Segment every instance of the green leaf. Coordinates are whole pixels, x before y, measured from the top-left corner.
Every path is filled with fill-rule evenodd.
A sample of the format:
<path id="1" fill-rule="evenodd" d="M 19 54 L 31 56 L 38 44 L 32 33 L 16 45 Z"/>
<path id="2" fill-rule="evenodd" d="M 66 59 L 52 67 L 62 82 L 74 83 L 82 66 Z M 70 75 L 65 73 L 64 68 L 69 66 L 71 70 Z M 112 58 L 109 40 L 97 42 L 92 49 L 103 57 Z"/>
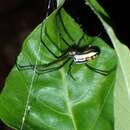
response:
<path id="1" fill-rule="evenodd" d="M 56 0 L 57 2 L 57 7 L 61 7 L 65 1 L 66 0 Z"/>
<path id="2" fill-rule="evenodd" d="M 0 96 L 0 116 L 1 120 L 11 127 L 20 130 L 114 130 L 113 113 L 113 89 L 115 82 L 115 69 L 117 61 L 115 51 L 110 47 L 101 39 L 98 37 L 91 37 L 84 33 L 80 27 L 66 12 L 63 8 L 54 11 L 49 17 L 45 19 L 43 24 L 38 26 L 27 38 L 24 42 L 22 50 L 19 56 L 18 55 L 17 63 L 22 66 L 38 64 L 46 64 L 51 62 L 55 60 L 54 56 L 45 48 L 40 39 L 41 29 L 43 30 L 42 35 L 43 41 L 58 57 L 63 53 L 58 49 L 62 49 L 64 51 L 68 49 L 68 46 L 64 43 L 63 37 L 70 46 L 74 46 L 75 43 L 79 43 L 80 39 L 80 48 L 87 48 L 90 44 L 93 46 L 98 46 L 100 49 L 100 53 L 98 57 L 93 60 L 87 63 L 97 69 L 111 71 L 107 76 L 95 72 L 88 68 L 83 64 L 72 64 L 72 74 L 75 79 L 74 81 L 67 73 L 69 66 L 70 62 L 66 63 L 61 69 L 47 73 L 39 75 L 36 74 L 36 68 L 32 69 L 20 70 L 15 66 L 10 73 L 6 81 L 4 89 Z M 56 67 L 62 64 L 66 59 L 51 65 L 50 67 Z M 39 69 L 48 69 L 48 67 L 44 68 L 45 66 Z"/>
<path id="3" fill-rule="evenodd" d="M 115 112 L 115 126 L 116 130 L 128 130 L 130 127 L 130 123 L 129 125 L 130 119 L 130 105 L 129 101 L 130 101 L 128 93 L 128 90 L 126 88 L 125 86 L 124 88 L 125 80 L 123 80 L 122 71 L 121 73 L 121 68 L 118 68 L 117 83 L 116 81 L 115 93 L 114 97 L 115 103 L 114 102 Z M 122 81 L 121 79 L 122 77 Z"/>
<path id="4" fill-rule="evenodd" d="M 86 0 L 86 5 L 87 3 L 90 7 L 98 17 L 102 23 L 104 27 L 112 42 L 117 54 L 118 58 L 118 70 L 116 83 L 115 90 L 115 125 L 115 129 L 118 130 L 126 130 L 130 129 L 130 126 L 128 122 L 130 122 L 130 110 L 129 112 L 130 104 L 130 50 L 118 40 L 111 25 L 110 19 L 108 15 L 104 10 L 97 2 L 96 0 Z"/>

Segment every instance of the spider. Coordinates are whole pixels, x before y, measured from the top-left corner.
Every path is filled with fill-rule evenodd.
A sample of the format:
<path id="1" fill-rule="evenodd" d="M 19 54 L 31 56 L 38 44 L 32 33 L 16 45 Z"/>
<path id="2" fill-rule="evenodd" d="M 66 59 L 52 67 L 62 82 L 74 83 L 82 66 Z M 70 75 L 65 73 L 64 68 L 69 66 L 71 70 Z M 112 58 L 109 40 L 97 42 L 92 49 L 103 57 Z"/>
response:
<path id="1" fill-rule="evenodd" d="M 73 79 L 75 79 L 72 74 L 71 71 L 72 67 L 74 63 L 77 64 L 83 64 L 91 70 L 102 75 L 107 75 L 111 72 L 110 71 L 106 71 L 94 68 L 95 67 L 90 66 L 87 62 L 93 60 L 97 58 L 100 53 L 100 48 L 98 46 L 94 46 L 90 45 L 85 47 L 82 47 L 81 49 L 80 44 L 84 37 L 85 33 L 83 33 L 80 39 L 76 43 L 75 41 L 69 33 L 66 28 L 64 24 L 64 22 L 60 13 L 60 11 L 58 11 L 58 15 L 60 19 L 60 21 L 63 27 L 64 31 L 72 42 L 73 42 L 73 45 L 70 45 L 65 39 L 59 31 L 60 37 L 60 38 L 68 48 L 64 51 L 60 50 L 60 48 L 55 44 L 57 43 L 53 43 L 61 53 L 60 57 L 59 55 L 58 57 L 45 43 L 42 36 L 43 29 L 43 24 L 42 22 L 41 29 L 40 38 L 41 42 L 43 45 L 48 51 L 48 52 L 52 54 L 55 59 L 55 60 L 51 62 L 46 64 L 28 65 L 21 65 L 17 63 L 16 64 L 18 70 L 26 70 L 30 69 L 35 70 L 36 73 L 39 74 L 44 74 L 50 72 L 56 71 L 62 68 L 66 64 L 69 62 L 70 62 L 69 65 L 68 70 L 67 72 L 69 76 Z M 48 9 L 47 14 L 47 16 L 50 9 L 51 4 L 51 0 L 50 0 L 48 5 Z M 49 40 L 51 41 L 50 37 L 49 36 L 46 31 L 46 26 L 45 28 L 45 33 Z M 59 65 L 57 64 L 61 62 L 61 64 Z M 54 67 L 51 66 L 55 65 L 54 66 Z"/>

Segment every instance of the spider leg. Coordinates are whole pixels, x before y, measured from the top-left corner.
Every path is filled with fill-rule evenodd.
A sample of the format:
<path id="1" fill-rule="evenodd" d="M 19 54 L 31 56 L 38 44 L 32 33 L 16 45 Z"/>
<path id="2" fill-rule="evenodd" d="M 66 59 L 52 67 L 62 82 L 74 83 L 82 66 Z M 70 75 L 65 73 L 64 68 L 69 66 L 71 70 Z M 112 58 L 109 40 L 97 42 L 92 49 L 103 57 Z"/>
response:
<path id="1" fill-rule="evenodd" d="M 48 4 L 48 9 L 47 10 L 48 14 L 46 15 L 48 15 L 51 7 L 51 3 L 52 3 L 52 7 L 55 9 L 57 7 L 56 2 L 55 0 L 50 0 Z M 61 50 L 53 40 L 52 40 L 47 31 L 47 29 L 45 29 L 45 33 L 47 37 L 51 42 L 51 44 L 52 42 L 54 46 L 61 52 Z"/>
<path id="2" fill-rule="evenodd" d="M 89 68 L 91 70 L 102 75 L 106 76 L 110 74 L 113 70 L 115 70 L 116 67 L 112 68 L 114 69 L 108 70 L 103 70 L 97 69 L 93 67 L 86 63 L 85 62 L 85 66 Z"/>
<path id="3" fill-rule="evenodd" d="M 83 34 L 80 39 L 79 39 L 77 43 L 77 47 L 80 47 L 81 41 L 83 40 L 85 33 L 83 33 Z"/>
<path id="4" fill-rule="evenodd" d="M 71 35 L 69 33 L 66 28 L 64 24 L 64 22 L 62 18 L 60 11 L 59 13 L 59 17 L 64 30 L 67 35 L 71 41 L 75 43 L 75 41 Z M 79 39 L 77 43 L 79 43 L 77 45 L 75 44 L 78 48 L 79 47 L 81 42 L 84 37 L 85 33 L 83 33 L 83 34 L 80 39 Z M 71 47 L 63 37 L 60 33 L 60 35 L 61 39 L 65 42 L 64 43 L 70 47 Z"/>
<path id="5" fill-rule="evenodd" d="M 70 34 L 69 33 L 64 24 L 64 22 L 62 18 L 60 11 L 61 12 L 60 10 L 58 13 L 59 18 L 65 32 L 68 36 L 71 41 L 74 42 L 74 40 Z"/>
<path id="6" fill-rule="evenodd" d="M 54 52 L 51 51 L 51 49 L 49 49 L 43 40 L 42 36 L 43 28 L 43 23 L 42 21 L 41 29 L 40 40 L 41 42 L 48 51 L 49 51 L 57 60 L 58 56 L 56 56 Z M 45 27 L 45 33 L 46 31 L 46 25 Z"/>
<path id="7" fill-rule="evenodd" d="M 65 54 L 64 52 L 61 56 L 57 57 L 59 58 L 47 64 L 43 64 L 31 65 L 33 64 L 27 65 L 19 65 L 16 61 L 16 66 L 18 69 L 19 70 L 24 70 L 33 69 L 37 67 L 43 67 L 41 68 L 46 67 L 48 67 L 54 64 L 58 63 L 63 60 L 67 58 L 68 56 L 66 51 Z"/>
<path id="8" fill-rule="evenodd" d="M 65 44 L 70 47 L 71 47 L 69 43 L 65 40 L 61 34 L 60 32 L 60 37 Z"/>
<path id="9" fill-rule="evenodd" d="M 71 72 L 73 63 L 75 62 L 72 60 L 69 65 L 69 67 L 68 72 L 67 72 L 70 77 L 71 77 L 74 81 L 75 79 L 72 74 Z"/>
<path id="10" fill-rule="evenodd" d="M 45 33 L 47 37 L 50 41 L 57 49 L 58 50 L 61 52 L 63 52 L 63 50 L 61 50 L 58 46 L 51 38 L 47 31 L 47 29 L 45 29 Z"/>
<path id="11" fill-rule="evenodd" d="M 46 34 L 47 30 L 46 32 L 46 25 L 44 26 L 44 22 L 42 22 L 41 25 L 40 36 L 40 40 L 44 47 L 45 47 L 57 60 L 58 56 L 56 56 L 54 52 L 51 51 L 51 49 L 49 49 L 47 45 L 45 43 L 43 39 L 43 34 L 42 36 L 43 32 L 43 28 Z M 53 0 L 49 0 L 48 5 L 47 11 L 45 19 L 46 20 L 49 14 L 51 7 L 51 3 L 52 3 L 54 7 L 55 5 L 55 4 Z M 45 23 L 46 24 L 46 21 Z"/>
<path id="12" fill-rule="evenodd" d="M 35 65 L 30 65 L 32 64 L 28 65 L 21 65 L 17 63 L 16 62 L 16 66 L 19 71 L 23 70 L 22 71 L 24 70 L 33 69 L 34 69 Z"/>
<path id="13" fill-rule="evenodd" d="M 36 73 L 39 74 L 44 74 L 49 72 L 56 71 L 63 67 L 70 59 L 69 57 L 68 59 L 64 61 L 61 65 L 54 67 L 53 67 L 46 69 L 39 69 L 38 66 L 35 70 Z"/>

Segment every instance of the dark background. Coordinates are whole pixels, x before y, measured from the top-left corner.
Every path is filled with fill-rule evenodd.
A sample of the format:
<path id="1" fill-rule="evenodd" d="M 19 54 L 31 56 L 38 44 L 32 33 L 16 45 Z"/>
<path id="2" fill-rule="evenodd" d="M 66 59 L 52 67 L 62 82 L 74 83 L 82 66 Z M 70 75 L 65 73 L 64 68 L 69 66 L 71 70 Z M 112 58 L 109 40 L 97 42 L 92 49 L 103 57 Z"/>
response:
<path id="1" fill-rule="evenodd" d="M 47 9 L 47 1 L 49 0 L 0 0 L 0 90 L 2 90 L 2 86 L 4 86 L 4 83 L 7 76 L 12 67 L 15 63 L 16 58 L 20 51 L 22 44 L 23 41 L 34 28 L 42 21 L 45 16 L 45 13 Z M 105 9 L 111 17 L 117 35 L 120 40 L 125 44 L 130 47 L 129 43 L 130 39 L 130 27 L 129 16 L 130 18 L 129 12 L 130 12 L 128 0 L 123 3 L 123 1 L 113 0 L 99 0 L 99 2 Z M 87 9 L 87 8 L 83 6 L 81 0 L 72 0 L 72 2 L 66 2 L 65 6 L 71 15 L 82 25 L 83 29 L 89 30 L 90 34 L 94 35 L 98 34 L 101 30 L 96 26 L 98 26 L 98 22 L 94 15 Z M 0 130 L 12 130 L 8 128 L 1 122 L 0 123 Z M 89 17 L 86 17 L 87 13 L 88 12 Z M 90 18 L 90 21 L 87 19 Z"/>

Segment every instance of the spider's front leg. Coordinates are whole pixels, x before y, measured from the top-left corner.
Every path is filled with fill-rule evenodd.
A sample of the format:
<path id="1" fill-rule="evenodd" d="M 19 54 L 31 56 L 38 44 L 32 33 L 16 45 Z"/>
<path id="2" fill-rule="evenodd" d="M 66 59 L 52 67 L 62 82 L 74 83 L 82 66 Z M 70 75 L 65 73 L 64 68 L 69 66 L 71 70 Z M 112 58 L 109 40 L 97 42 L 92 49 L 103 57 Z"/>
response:
<path id="1" fill-rule="evenodd" d="M 48 72 L 53 71 L 59 69 L 63 66 L 69 61 L 67 60 L 70 60 L 70 58 L 68 58 L 67 52 L 63 53 L 61 56 L 57 57 L 59 58 L 47 64 L 42 64 L 30 65 L 32 64 L 28 65 L 21 65 L 17 63 L 16 62 L 16 67 L 17 67 L 19 71 L 30 70 L 35 70 L 37 74 L 38 73 L 39 74 Z M 64 62 L 59 66 L 55 67 L 49 67 L 51 66 L 59 64 L 60 62 Z"/>
<path id="2" fill-rule="evenodd" d="M 37 74 L 43 74 L 51 72 L 56 71 L 62 68 L 70 59 L 71 58 L 67 58 L 67 60 L 66 60 L 61 64 L 57 66 L 53 67 L 51 67 L 47 66 L 42 69 L 41 70 L 41 66 L 36 66 L 36 68 L 34 69 Z"/>

